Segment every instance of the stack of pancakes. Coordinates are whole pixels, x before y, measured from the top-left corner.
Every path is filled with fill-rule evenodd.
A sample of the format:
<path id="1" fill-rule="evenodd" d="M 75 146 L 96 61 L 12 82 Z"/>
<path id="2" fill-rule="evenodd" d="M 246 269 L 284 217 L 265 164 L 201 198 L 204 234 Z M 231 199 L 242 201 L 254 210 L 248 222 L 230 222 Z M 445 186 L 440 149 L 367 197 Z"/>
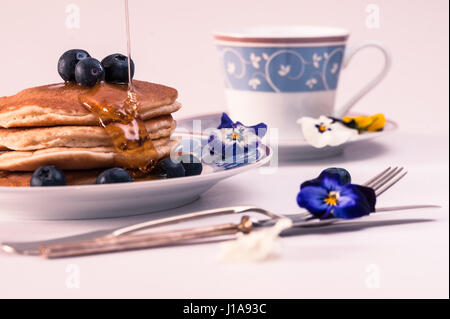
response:
<path id="1" fill-rule="evenodd" d="M 43 165 L 53 165 L 65 171 L 69 184 L 77 184 L 90 181 L 100 170 L 117 166 L 118 154 L 112 145 L 111 140 L 95 115 L 89 112 L 79 101 L 79 96 L 88 92 L 91 88 L 76 85 L 54 84 L 24 90 L 13 96 L 0 98 L 0 186 L 27 186 L 33 171 Z M 145 124 L 156 150 L 159 159 L 169 156 L 171 149 L 177 142 L 169 137 L 175 129 L 176 123 L 170 114 L 180 109 L 181 104 L 176 101 L 178 94 L 176 89 L 148 82 L 133 80 L 134 89 L 139 93 L 139 113 Z"/>

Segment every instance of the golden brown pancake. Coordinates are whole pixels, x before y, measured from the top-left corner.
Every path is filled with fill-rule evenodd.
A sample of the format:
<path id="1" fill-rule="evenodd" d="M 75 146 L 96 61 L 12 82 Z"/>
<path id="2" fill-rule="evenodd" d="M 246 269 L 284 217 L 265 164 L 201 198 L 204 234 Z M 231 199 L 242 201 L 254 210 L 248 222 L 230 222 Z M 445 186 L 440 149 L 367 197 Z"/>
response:
<path id="1" fill-rule="evenodd" d="M 26 128 L 10 128 L 8 129 L 0 128 L 0 150 L 9 150 L 26 151 L 61 147 L 84 148 L 88 148 L 108 146 L 112 146 L 111 139 L 103 128 L 99 126 L 56 126 L 52 127 Z M 145 121 L 145 124 L 150 137 L 153 141 L 164 137 L 169 137 L 176 128 L 176 124 L 171 115 L 165 115 Z"/>
<path id="2" fill-rule="evenodd" d="M 42 166 L 53 165 L 63 170 L 83 170 L 121 166 L 120 164 L 123 159 L 123 155 L 119 153 L 112 147 L 96 147 L 94 148 L 51 148 L 33 151 L 9 151 L 0 154 L 0 171 L 33 171 Z M 157 154 L 157 160 L 169 156 L 171 151 L 180 141 L 167 138 L 162 138 L 153 141 Z"/>
<path id="3" fill-rule="evenodd" d="M 67 185 L 80 185 L 95 184 L 96 179 L 103 170 L 86 170 L 82 171 L 63 171 L 66 178 Z M 30 186 L 30 180 L 33 173 L 31 172 L 14 172 L 0 171 L 0 186 L 25 187 Z"/>
<path id="4" fill-rule="evenodd" d="M 95 170 L 63 171 L 66 178 L 67 185 L 86 185 L 95 184 L 97 178 L 104 169 L 97 169 Z M 25 187 L 30 186 L 30 182 L 33 172 L 18 172 L 0 171 L 0 186 Z M 152 175 L 133 177 L 133 181 L 142 181 L 157 180 L 163 178 L 156 174 L 157 175 Z"/>
<path id="5" fill-rule="evenodd" d="M 69 83 L 60 83 L 26 89 L 12 96 L 0 98 L 0 127 L 8 128 L 13 127 L 26 127 L 68 125 L 87 125 L 89 126 L 98 125 L 98 120 L 96 116 L 92 114 L 80 103 L 79 98 L 80 95 L 88 92 L 92 88 Z M 139 113 L 142 119 L 145 120 L 155 117 L 172 113 L 178 110 L 182 106 L 176 100 L 178 95 L 177 90 L 163 85 L 143 81 L 133 80 L 134 90 L 137 92 L 140 104 Z M 127 92 L 127 85 L 117 85 L 118 89 L 122 90 L 125 100 Z"/>

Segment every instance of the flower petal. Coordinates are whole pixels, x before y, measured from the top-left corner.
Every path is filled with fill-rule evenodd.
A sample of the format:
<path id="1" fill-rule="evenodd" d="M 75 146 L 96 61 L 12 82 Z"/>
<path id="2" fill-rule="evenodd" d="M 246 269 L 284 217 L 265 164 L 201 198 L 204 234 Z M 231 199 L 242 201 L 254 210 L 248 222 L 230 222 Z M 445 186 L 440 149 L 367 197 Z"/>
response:
<path id="1" fill-rule="evenodd" d="M 361 131 L 365 131 L 374 132 L 382 130 L 384 127 L 386 122 L 386 118 L 383 114 L 379 113 L 371 116 L 357 116 L 353 117 L 347 116 L 343 118 L 343 121 L 347 126 L 355 128 Z"/>
<path id="2" fill-rule="evenodd" d="M 372 116 L 371 117 L 373 120 L 372 124 L 367 128 L 367 131 L 372 132 L 380 131 L 383 130 L 386 122 L 386 119 L 384 115 L 380 113 Z"/>
<path id="3" fill-rule="evenodd" d="M 309 186 L 321 186 L 330 191 L 335 190 L 343 185 L 342 180 L 342 179 L 338 173 L 331 173 L 324 170 L 321 173 L 317 178 L 305 181 L 300 185 L 300 189 L 302 189 Z M 326 181 L 323 180 L 326 179 Z"/>
<path id="4" fill-rule="evenodd" d="M 208 143 L 209 149 L 217 155 L 223 155 L 224 153 L 224 143 L 221 132 L 219 129 L 218 132 L 214 132 L 209 136 Z"/>
<path id="5" fill-rule="evenodd" d="M 308 180 L 304 182 L 300 185 L 300 190 L 301 190 L 306 187 L 311 186 L 321 186 L 321 180 L 320 178 L 316 178 L 314 179 Z"/>
<path id="6" fill-rule="evenodd" d="M 227 128 L 234 128 L 235 126 L 234 122 L 231 119 L 226 113 L 222 113 L 221 122 L 221 124 L 217 127 L 218 129 Z"/>
<path id="7" fill-rule="evenodd" d="M 253 130 L 256 135 L 260 138 L 263 138 L 267 132 L 267 125 L 264 123 L 259 123 L 257 124 L 252 126 L 248 126 L 247 129 L 249 129 Z"/>
<path id="8" fill-rule="evenodd" d="M 306 209 L 311 213 L 319 217 L 327 210 L 328 206 L 323 199 L 328 195 L 328 191 L 322 187 L 318 186 L 309 186 L 302 189 L 297 196 L 297 202 L 299 206 Z"/>
<path id="9" fill-rule="evenodd" d="M 374 212 L 375 211 L 376 201 L 376 195 L 374 189 L 369 187 L 358 185 L 354 185 L 355 188 L 364 195 L 369 205 L 369 208 L 371 212 Z"/>
<path id="10" fill-rule="evenodd" d="M 298 118 L 297 123 L 301 125 L 302 132 L 305 139 L 309 144 L 317 148 L 321 148 L 327 145 L 328 141 L 327 134 L 328 132 L 323 133 L 319 133 L 316 127 L 316 125 L 320 123 L 320 121 L 316 119 L 308 117 L 303 117 L 299 119 Z"/>
<path id="11" fill-rule="evenodd" d="M 357 218 L 363 216 L 368 215 L 375 210 L 374 203 L 371 203 L 372 199 L 367 198 L 365 193 L 361 190 L 361 186 L 353 184 L 346 184 L 340 191 L 340 196 L 338 206 L 334 209 L 333 213 L 336 218 L 349 219 Z"/>
<path id="12" fill-rule="evenodd" d="M 333 124 L 334 122 L 335 121 L 331 118 L 327 116 L 321 115 L 318 120 L 323 123 L 327 125 Z"/>
<path id="13" fill-rule="evenodd" d="M 333 138 L 329 139 L 328 145 L 333 146 L 337 146 L 342 144 L 346 142 L 351 138 L 357 135 L 358 135 L 358 131 L 347 127 L 338 122 L 334 122 L 334 123 L 330 125 L 331 131 L 329 132 L 332 137 Z"/>
<path id="14" fill-rule="evenodd" d="M 342 187 L 342 182 L 339 174 L 336 173 L 322 172 L 319 177 L 320 181 L 322 187 L 329 191 L 336 191 L 341 189 Z"/>

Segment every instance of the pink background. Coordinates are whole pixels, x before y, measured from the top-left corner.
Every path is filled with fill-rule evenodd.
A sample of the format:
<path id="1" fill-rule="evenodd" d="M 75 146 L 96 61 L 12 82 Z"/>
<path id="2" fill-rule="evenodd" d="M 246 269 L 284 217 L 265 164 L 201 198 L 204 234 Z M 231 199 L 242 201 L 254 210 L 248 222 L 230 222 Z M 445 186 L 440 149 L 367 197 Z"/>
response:
<path id="1" fill-rule="evenodd" d="M 201 0 L 179 1 L 144 1 L 130 0 L 133 57 L 137 66 L 135 78 L 166 84 L 177 88 L 184 107 L 175 117 L 225 110 L 225 104 L 218 56 L 211 37 L 211 30 L 231 26 L 293 24 L 327 25 L 344 27 L 351 31 L 350 45 L 368 39 L 381 41 L 391 50 L 393 57 L 393 68 L 384 82 L 355 106 L 355 110 L 361 112 L 383 112 L 390 118 L 399 122 L 401 129 L 413 129 L 422 128 L 448 137 L 448 8 L 448 0 L 418 1 L 395 0 L 369 1 L 352 0 L 334 1 L 329 0 L 309 1 L 287 0 L 235 0 L 221 1 Z M 70 1 L 52 0 L 30 1 L 2 0 L 0 14 L 2 88 L 0 95 L 8 95 L 26 87 L 60 81 L 55 67 L 60 54 L 69 48 L 84 48 L 99 60 L 112 52 L 126 52 L 123 5 L 123 0 L 74 0 Z M 382 62 L 381 53 L 368 49 L 357 55 L 341 78 L 337 104 L 342 104 L 368 79 L 376 73 Z M 65 23 L 66 17 L 65 8 L 70 2 L 80 6 L 80 29 L 67 29 Z M 376 3 L 380 9 L 380 29 L 370 29 L 366 27 L 366 5 Z"/>
<path id="2" fill-rule="evenodd" d="M 355 298 L 388 297 L 428 297 L 448 298 L 448 146 L 449 86 L 448 0 L 371 0 L 309 0 L 193 0 L 152 1 L 130 0 L 133 56 L 136 64 L 136 78 L 167 84 L 177 88 L 184 106 L 175 117 L 222 111 L 226 108 L 217 53 L 210 32 L 227 26 L 277 24 L 307 24 L 341 26 L 351 31 L 350 45 L 366 39 L 382 41 L 393 53 L 393 68 L 385 81 L 358 104 L 354 110 L 369 113 L 382 112 L 399 123 L 399 131 L 364 148 L 356 145 L 341 157 L 282 165 L 274 176 L 262 175 L 256 170 L 219 183 L 192 205 L 170 212 L 178 213 L 247 202 L 280 212 L 294 212 L 298 209 L 294 200 L 300 180 L 328 166 L 345 165 L 357 180 L 388 165 L 405 165 L 409 171 L 407 182 L 383 196 L 383 207 L 403 204 L 441 204 L 442 210 L 402 212 L 403 219 L 433 219 L 429 222 L 397 224 L 397 215 L 375 217 L 385 223 L 392 219 L 393 225 L 334 235 L 319 234 L 283 240 L 284 247 L 281 259 L 259 264 L 225 265 L 215 261 L 219 247 L 214 245 L 147 250 L 50 262 L 30 257 L 0 255 L 0 297 L 106 297 L 251 298 L 351 297 Z M 27 87 L 61 81 L 56 69 L 57 59 L 66 49 L 83 48 L 99 59 L 113 52 L 126 52 L 123 0 L 44 0 L 36 1 L 2 0 L 0 4 L 0 78 L 1 83 L 0 96 L 12 94 Z M 0 221 L 0 240 L 28 240 L 67 235 L 148 220 L 148 215 L 122 219 L 52 222 L 20 221 Z M 337 104 L 341 104 L 379 69 L 382 61 L 380 52 L 368 50 L 356 56 L 341 78 Z M 365 287 L 366 266 L 374 263 L 381 267 L 383 281 L 379 290 Z M 80 265 L 82 274 L 81 289 L 66 289 L 66 266 L 70 263 Z M 77 3 L 81 10 L 81 29 L 67 29 L 65 9 L 68 3 Z M 379 29 L 366 29 L 366 6 L 370 3 L 379 4 L 381 24 Z M 274 190 L 266 197 L 268 184 Z M 290 272 L 307 275 L 292 277 Z M 245 186 L 249 179 L 253 187 Z M 153 215 L 161 218 L 165 213 Z"/>

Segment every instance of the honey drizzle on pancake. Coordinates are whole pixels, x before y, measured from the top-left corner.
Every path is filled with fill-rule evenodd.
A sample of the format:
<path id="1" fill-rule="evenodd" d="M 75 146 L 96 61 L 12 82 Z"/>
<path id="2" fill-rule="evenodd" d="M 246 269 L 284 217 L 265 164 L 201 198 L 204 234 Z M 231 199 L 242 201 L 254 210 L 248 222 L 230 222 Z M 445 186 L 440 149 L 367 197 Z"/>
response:
<path id="1" fill-rule="evenodd" d="M 87 93 L 80 96 L 80 101 L 84 107 L 97 116 L 100 124 L 111 138 L 114 148 L 121 154 L 120 159 L 118 164 L 126 169 L 137 170 L 142 173 L 148 173 L 153 167 L 157 158 L 157 152 L 150 138 L 144 123 L 138 113 L 138 102 L 139 92 L 135 91 L 130 94 L 126 85 L 109 84 L 103 82 L 98 84 Z"/>

